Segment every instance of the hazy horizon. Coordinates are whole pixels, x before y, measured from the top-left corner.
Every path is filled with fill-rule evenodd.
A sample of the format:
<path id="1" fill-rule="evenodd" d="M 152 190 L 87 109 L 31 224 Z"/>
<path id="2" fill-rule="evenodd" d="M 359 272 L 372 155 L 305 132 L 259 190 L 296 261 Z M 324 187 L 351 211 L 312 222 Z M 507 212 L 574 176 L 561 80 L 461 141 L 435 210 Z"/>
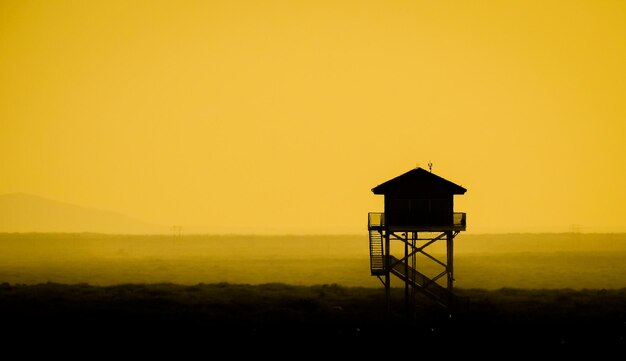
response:
<path id="1" fill-rule="evenodd" d="M 304 285 L 337 283 L 346 286 L 381 287 L 380 281 L 370 274 L 367 235 L 308 235 L 242 235 L 151 235 L 37 234 L 12 234 L 0 233 L 0 281 L 15 284 L 53 283 L 105 285 L 132 283 L 170 283 L 187 284 L 228 282 L 257 284 L 274 282 Z M 455 238 L 455 288 L 568 288 L 577 289 L 626 288 L 626 235 L 549 234 L 479 235 L 461 234 Z M 419 271 L 431 277 L 441 271 L 441 267 L 421 255 L 418 259 Z M 436 244 L 429 247 L 429 255 L 445 260 L 445 244 Z M 402 286 L 403 282 L 394 278 L 392 284 L 396 287 Z"/>

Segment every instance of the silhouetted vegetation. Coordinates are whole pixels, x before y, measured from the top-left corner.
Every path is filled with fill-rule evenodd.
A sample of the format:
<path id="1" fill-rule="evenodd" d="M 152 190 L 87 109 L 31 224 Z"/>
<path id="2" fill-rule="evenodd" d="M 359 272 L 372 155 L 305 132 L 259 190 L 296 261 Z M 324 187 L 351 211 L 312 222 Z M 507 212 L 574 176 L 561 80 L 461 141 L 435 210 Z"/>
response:
<path id="1" fill-rule="evenodd" d="M 426 345 L 430 349 L 438 347 L 453 347 L 455 351 L 495 350 L 503 346 L 526 351 L 541 348 L 558 351 L 599 348 L 605 350 L 624 352 L 626 344 L 626 289 L 610 290 L 528 290 L 512 289 L 486 290 L 476 289 L 458 290 L 457 294 L 469 298 L 470 303 L 459 309 L 447 310 L 418 295 L 410 320 L 404 313 L 403 289 L 392 289 L 391 312 L 387 315 L 384 288 L 345 287 L 337 285 L 296 286 L 277 283 L 255 285 L 222 283 L 187 286 L 172 284 L 130 284 L 102 287 L 84 284 L 68 285 L 51 283 L 32 285 L 13 285 L 5 283 L 0 286 L 0 316 L 4 330 L 11 330 L 7 344 L 50 345 L 57 348 L 78 349 L 85 347 L 107 351 L 125 348 L 145 352 L 205 350 L 210 353 L 233 346 L 230 352 L 273 352 L 277 355 L 293 346 L 303 347 L 307 354 L 332 348 L 350 352 L 380 352 L 388 345 L 400 352 L 415 350 L 416 345 Z"/>

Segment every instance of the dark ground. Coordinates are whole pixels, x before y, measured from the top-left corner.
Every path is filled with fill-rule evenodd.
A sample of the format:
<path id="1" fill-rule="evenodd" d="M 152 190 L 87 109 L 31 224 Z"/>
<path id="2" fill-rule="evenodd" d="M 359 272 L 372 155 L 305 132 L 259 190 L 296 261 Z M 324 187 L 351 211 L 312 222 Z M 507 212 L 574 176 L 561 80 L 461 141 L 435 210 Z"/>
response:
<path id="1" fill-rule="evenodd" d="M 34 285 L 0 285 L 0 311 L 5 349 L 19 350 L 21 355 L 76 356 L 83 359 L 98 356 L 173 356 L 177 359 L 191 355 L 203 359 L 243 357 L 259 355 L 303 359 L 345 355 L 351 357 L 399 356 L 409 355 L 419 358 L 424 355 L 436 356 L 469 355 L 506 359 L 524 355 L 580 356 L 585 353 L 623 357 L 626 353 L 626 289 L 612 290 L 456 290 L 457 294 L 470 300 L 466 305 L 452 310 L 446 309 L 423 297 L 418 297 L 410 320 L 404 313 L 404 289 L 392 289 L 391 312 L 387 315 L 384 288 L 357 288 L 334 285 L 296 286 L 281 284 L 247 285 L 221 283 L 190 286 L 167 284 L 108 286 L 48 284 Z"/>

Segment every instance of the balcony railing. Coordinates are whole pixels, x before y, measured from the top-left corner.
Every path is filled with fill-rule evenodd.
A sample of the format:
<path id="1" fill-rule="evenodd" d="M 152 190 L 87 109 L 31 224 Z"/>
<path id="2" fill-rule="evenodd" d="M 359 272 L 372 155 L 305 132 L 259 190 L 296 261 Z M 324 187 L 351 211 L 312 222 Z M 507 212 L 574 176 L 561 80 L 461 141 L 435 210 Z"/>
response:
<path id="1" fill-rule="evenodd" d="M 385 220 L 385 216 L 383 212 L 369 212 L 368 215 L 368 229 L 378 229 L 386 227 Z M 465 212 L 453 212 L 453 221 L 452 226 L 444 227 L 445 228 L 450 228 L 453 230 L 465 230 L 467 222 L 466 221 L 467 216 Z M 442 227 L 438 226 L 429 227 L 425 226 L 423 227 L 425 228 L 442 229 Z"/>
<path id="2" fill-rule="evenodd" d="M 453 226 L 456 227 L 465 229 L 466 227 L 466 213 L 464 212 L 454 212 L 453 215 Z"/>
<path id="3" fill-rule="evenodd" d="M 368 214 L 368 229 L 370 229 L 383 228 L 385 223 L 384 222 L 384 213 L 382 212 L 371 212 L 369 213 Z"/>

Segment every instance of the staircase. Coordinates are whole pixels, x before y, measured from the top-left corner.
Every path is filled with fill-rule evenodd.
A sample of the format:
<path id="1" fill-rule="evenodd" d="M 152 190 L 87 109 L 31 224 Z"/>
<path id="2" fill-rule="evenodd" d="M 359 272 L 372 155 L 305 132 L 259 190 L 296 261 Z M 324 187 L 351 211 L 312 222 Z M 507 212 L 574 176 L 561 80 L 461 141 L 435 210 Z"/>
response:
<path id="1" fill-rule="evenodd" d="M 450 306 L 457 301 L 456 296 L 450 291 L 416 270 L 409 266 L 404 262 L 393 256 L 389 256 L 391 265 L 390 272 L 419 290 L 427 296 L 442 305 L 447 307 Z"/>
<path id="2" fill-rule="evenodd" d="M 378 230 L 370 229 L 369 233 L 370 261 L 371 275 L 381 275 L 385 273 L 384 260 L 383 241 L 382 232 Z"/>

